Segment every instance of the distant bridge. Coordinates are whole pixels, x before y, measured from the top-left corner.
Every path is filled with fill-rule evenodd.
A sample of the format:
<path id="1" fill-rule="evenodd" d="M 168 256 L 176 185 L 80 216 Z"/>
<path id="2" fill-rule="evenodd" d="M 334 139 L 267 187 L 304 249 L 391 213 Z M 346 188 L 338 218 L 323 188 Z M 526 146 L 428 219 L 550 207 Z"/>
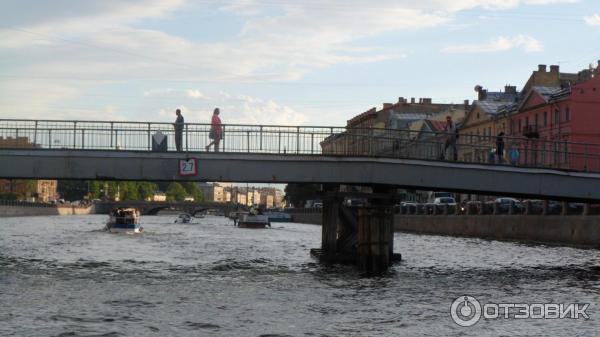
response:
<path id="1" fill-rule="evenodd" d="M 221 211 L 226 215 L 233 210 L 237 210 L 240 206 L 229 203 L 203 202 L 199 203 L 193 202 L 178 202 L 130 201 L 103 201 L 95 203 L 96 212 L 102 214 L 107 214 L 112 209 L 118 207 L 134 207 L 140 210 L 141 213 L 147 215 L 157 215 L 160 211 L 169 210 L 183 212 L 191 214 L 198 213 L 212 209 Z"/>

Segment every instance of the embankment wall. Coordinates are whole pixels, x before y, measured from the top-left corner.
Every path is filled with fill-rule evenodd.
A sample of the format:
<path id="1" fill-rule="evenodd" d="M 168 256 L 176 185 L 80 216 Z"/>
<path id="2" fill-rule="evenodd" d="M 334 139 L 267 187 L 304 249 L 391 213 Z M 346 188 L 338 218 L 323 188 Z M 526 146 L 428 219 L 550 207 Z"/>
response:
<path id="1" fill-rule="evenodd" d="M 600 216 L 571 215 L 567 216 L 551 215 L 472 215 L 402 215 L 396 214 L 394 222 L 395 231 L 425 234 L 459 236 L 501 240 L 507 240 L 590 247 L 600 248 Z M 321 224 L 321 213 L 292 213 L 293 222 L 315 224 Z"/>

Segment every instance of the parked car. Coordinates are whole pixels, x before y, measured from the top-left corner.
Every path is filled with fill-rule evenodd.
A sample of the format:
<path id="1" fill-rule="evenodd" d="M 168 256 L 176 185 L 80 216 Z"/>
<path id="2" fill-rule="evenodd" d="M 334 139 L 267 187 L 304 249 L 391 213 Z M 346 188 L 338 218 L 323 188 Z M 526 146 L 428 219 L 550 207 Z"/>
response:
<path id="1" fill-rule="evenodd" d="M 452 206 L 456 206 L 456 202 L 454 198 L 452 197 L 437 197 L 439 198 L 435 198 L 433 203 L 437 205 L 442 205 L 446 204 Z"/>
<path id="2" fill-rule="evenodd" d="M 501 213 L 508 213 L 509 209 L 509 205 L 513 204 L 513 209 L 515 213 L 523 213 L 524 209 L 524 207 L 522 203 L 518 200 L 514 198 L 513 198 L 501 197 L 503 198 L 498 198 L 492 201 L 498 205 L 498 208 Z"/>

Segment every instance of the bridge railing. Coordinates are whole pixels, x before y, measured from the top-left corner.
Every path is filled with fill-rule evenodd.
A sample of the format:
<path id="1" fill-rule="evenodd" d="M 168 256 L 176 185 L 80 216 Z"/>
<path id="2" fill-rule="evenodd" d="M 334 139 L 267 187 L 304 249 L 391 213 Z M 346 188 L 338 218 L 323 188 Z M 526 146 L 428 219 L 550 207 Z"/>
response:
<path id="1" fill-rule="evenodd" d="M 502 138 L 504 146 L 502 158 L 495 153 L 497 136 L 462 135 L 456 139 L 451 135 L 441 132 L 434 132 L 392 129 L 306 126 L 251 125 L 225 124 L 223 128 L 223 138 L 220 143 L 220 151 L 230 153 L 254 153 L 382 157 L 433 160 L 453 160 L 470 163 L 509 164 L 521 166 L 554 168 L 600 172 L 600 144 L 581 143 L 506 136 Z M 7 148 L 152 151 L 153 136 L 161 132 L 166 138 L 168 151 L 175 151 L 175 131 L 172 123 L 108 121 L 17 120 L 13 119 L 0 119 L 0 147 Z M 184 152 L 202 152 L 209 143 L 210 124 L 190 123 L 184 125 L 182 146 Z M 452 146 L 452 139 L 457 146 Z"/>

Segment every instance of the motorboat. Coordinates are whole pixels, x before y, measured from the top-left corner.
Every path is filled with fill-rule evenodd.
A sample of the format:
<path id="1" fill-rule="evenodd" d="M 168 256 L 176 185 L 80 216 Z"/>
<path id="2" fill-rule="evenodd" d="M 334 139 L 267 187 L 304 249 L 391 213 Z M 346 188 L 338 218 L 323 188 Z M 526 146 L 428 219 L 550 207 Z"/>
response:
<path id="1" fill-rule="evenodd" d="M 239 215 L 237 219 L 237 226 L 241 228 L 263 228 L 270 227 L 269 217 L 266 215 L 258 214 L 244 213 Z"/>
<path id="2" fill-rule="evenodd" d="M 110 232 L 114 232 L 118 233 L 122 232 L 129 233 L 141 233 L 143 229 L 140 224 L 140 212 L 137 208 L 129 207 L 120 207 L 112 210 L 109 214 L 109 219 L 106 225 L 105 229 Z"/>
<path id="3" fill-rule="evenodd" d="M 283 212 L 271 211 L 273 212 L 267 212 L 266 214 L 268 217 L 270 222 L 290 222 L 292 221 L 292 217 L 290 214 Z"/>
<path id="4" fill-rule="evenodd" d="M 178 217 L 175 221 L 175 223 L 190 223 L 192 220 L 191 214 L 183 213 L 178 216 Z"/>

